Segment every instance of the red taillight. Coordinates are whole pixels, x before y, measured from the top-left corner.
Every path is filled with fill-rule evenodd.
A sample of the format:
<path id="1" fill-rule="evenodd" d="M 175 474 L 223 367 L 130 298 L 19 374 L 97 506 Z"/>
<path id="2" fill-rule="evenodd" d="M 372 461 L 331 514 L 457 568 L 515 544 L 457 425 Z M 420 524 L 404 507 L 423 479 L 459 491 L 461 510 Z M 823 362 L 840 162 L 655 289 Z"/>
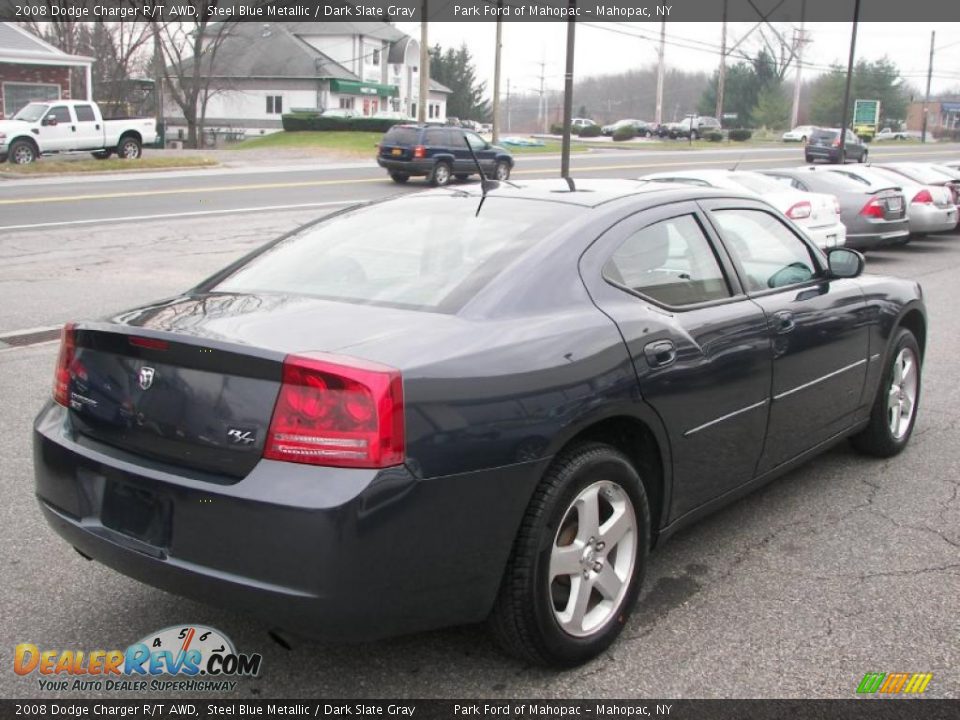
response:
<path id="1" fill-rule="evenodd" d="M 840 215 L 841 213 L 841 208 L 839 203 L 836 197 L 833 197 L 833 202 L 834 206 L 835 214 Z"/>
<path id="2" fill-rule="evenodd" d="M 812 212 L 812 205 L 807 201 L 801 201 L 790 207 L 786 212 L 787 217 L 795 220 L 809 218 Z"/>
<path id="3" fill-rule="evenodd" d="M 282 384 L 274 409 L 263 455 L 267 459 L 329 466 L 380 468 L 402 464 L 405 456 L 402 379 L 399 370 L 361 360 L 324 355 L 322 359 L 290 355 L 284 362 Z"/>
<path id="4" fill-rule="evenodd" d="M 928 204 L 933 204 L 934 201 L 931 193 L 927 189 L 923 189 L 914 196 L 911 202 L 913 203 Z"/>
<path id="5" fill-rule="evenodd" d="M 840 145 L 840 139 L 838 138 L 833 141 L 832 144 L 833 147 L 839 147 Z"/>
<path id="6" fill-rule="evenodd" d="M 426 148 L 423 146 L 415 146 L 413 150 L 413 157 L 416 158 L 421 159 L 426 157 Z"/>
<path id="7" fill-rule="evenodd" d="M 131 346 L 148 349 L 165 351 L 169 349 L 169 344 L 167 341 L 151 338 L 135 336 L 130 336 L 128 341 Z"/>
<path id="8" fill-rule="evenodd" d="M 860 214 L 867 217 L 883 218 L 885 213 L 883 203 L 879 198 L 873 198 L 861 209 Z"/>
<path id="9" fill-rule="evenodd" d="M 59 404 L 69 408 L 69 390 L 71 375 L 71 368 L 74 364 L 76 346 L 75 339 L 75 326 L 72 322 L 64 325 L 61 332 L 61 341 L 53 386 L 53 399 Z"/>

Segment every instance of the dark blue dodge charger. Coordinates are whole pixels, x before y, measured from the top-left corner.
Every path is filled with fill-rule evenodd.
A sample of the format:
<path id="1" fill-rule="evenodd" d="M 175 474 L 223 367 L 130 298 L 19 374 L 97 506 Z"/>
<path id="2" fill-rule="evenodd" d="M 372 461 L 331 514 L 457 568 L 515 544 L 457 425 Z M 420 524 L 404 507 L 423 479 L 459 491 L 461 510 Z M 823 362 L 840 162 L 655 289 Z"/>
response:
<path id="1" fill-rule="evenodd" d="M 719 190 L 630 181 L 540 181 L 446 189 L 377 202 L 326 217 L 262 247 L 185 294 L 101 320 L 64 327 L 52 398 L 35 422 L 36 492 L 48 523 L 83 555 L 164 590 L 257 614 L 280 630 L 331 639 L 364 639 L 486 619 L 507 651 L 533 662 L 563 667 L 590 659 L 614 641 L 637 600 L 650 548 L 673 532 L 845 438 L 868 455 L 891 457 L 907 445 L 917 416 L 927 321 L 919 285 L 911 281 L 862 275 L 863 256 L 842 247 L 823 254 L 791 222 L 760 200 Z"/>

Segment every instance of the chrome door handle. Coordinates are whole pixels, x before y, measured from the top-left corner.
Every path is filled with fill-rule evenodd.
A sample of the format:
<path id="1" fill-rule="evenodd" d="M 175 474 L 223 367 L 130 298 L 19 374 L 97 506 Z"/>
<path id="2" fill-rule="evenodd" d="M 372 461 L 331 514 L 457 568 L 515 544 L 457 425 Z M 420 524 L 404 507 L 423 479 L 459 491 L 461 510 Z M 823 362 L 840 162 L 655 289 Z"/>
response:
<path id="1" fill-rule="evenodd" d="M 669 340 L 663 340 L 647 344 L 644 348 L 644 354 L 650 367 L 664 367 L 673 363 L 677 357 L 676 348 L 673 342 Z"/>
<path id="2" fill-rule="evenodd" d="M 772 320 L 774 331 L 779 334 L 785 334 L 791 332 L 795 329 L 796 325 L 793 313 L 788 311 L 780 311 L 775 313 L 774 314 Z"/>

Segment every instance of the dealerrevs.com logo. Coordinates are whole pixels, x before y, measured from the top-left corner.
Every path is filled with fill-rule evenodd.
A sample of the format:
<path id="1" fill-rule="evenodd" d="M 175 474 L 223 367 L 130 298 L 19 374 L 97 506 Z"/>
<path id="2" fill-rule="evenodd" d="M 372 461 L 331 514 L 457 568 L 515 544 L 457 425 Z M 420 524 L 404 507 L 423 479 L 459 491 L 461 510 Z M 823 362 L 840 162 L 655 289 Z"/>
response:
<path id="1" fill-rule="evenodd" d="M 263 657 L 257 653 L 250 654 L 238 653 L 229 637 L 216 629 L 198 625 L 170 626 L 147 636 L 123 650 L 80 650 L 42 649 L 33 643 L 20 643 L 14 649 L 14 671 L 21 677 L 37 673 L 39 690 L 52 691 L 68 690 L 75 691 L 233 691 L 237 684 L 236 678 L 257 676 L 260 670 Z"/>

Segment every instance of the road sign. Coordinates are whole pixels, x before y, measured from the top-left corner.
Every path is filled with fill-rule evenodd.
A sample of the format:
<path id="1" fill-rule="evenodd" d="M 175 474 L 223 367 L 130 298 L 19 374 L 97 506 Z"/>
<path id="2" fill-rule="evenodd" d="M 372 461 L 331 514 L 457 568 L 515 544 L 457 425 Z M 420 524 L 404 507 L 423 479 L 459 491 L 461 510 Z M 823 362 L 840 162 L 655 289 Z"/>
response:
<path id="1" fill-rule="evenodd" d="M 880 100 L 867 100 L 857 99 L 854 104 L 853 123 L 855 128 L 862 125 L 868 125 L 875 126 L 879 123 L 880 109 Z"/>

